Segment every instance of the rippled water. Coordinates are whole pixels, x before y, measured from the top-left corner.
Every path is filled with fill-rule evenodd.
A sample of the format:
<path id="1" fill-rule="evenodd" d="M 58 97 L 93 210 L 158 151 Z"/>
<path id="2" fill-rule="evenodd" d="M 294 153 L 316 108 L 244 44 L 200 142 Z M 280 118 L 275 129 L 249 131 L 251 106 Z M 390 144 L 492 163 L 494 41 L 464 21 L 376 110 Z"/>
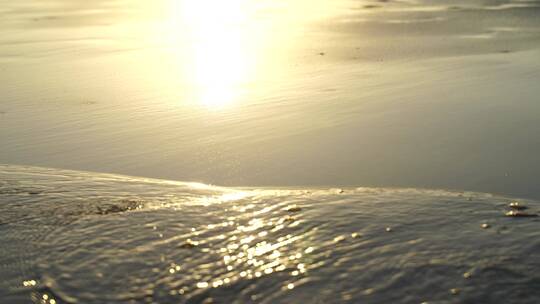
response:
<path id="1" fill-rule="evenodd" d="M 4 165 L 0 167 L 0 295 L 1 303 L 196 303 L 502 303 L 538 303 L 540 299 L 538 218 L 510 218 L 504 216 L 511 198 L 481 193 L 434 190 L 377 188 L 305 189 L 224 188 L 198 184 L 61 170 Z M 518 200 L 531 215 L 540 211 L 536 201 Z"/>

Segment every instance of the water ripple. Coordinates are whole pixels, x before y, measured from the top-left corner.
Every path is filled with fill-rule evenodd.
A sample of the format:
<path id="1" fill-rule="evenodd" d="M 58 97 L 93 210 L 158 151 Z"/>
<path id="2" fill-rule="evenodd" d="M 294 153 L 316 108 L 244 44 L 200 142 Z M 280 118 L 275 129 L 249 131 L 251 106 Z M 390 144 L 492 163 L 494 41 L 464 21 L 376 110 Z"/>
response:
<path id="1" fill-rule="evenodd" d="M 382 303 L 470 303 L 474 302 L 511 303 L 536 303 L 540 297 L 537 286 L 540 279 L 535 270 L 540 262 L 533 253 L 540 247 L 536 218 L 509 218 L 504 215 L 516 200 L 487 194 L 415 189 L 360 188 L 354 189 L 237 189 L 100 174 L 27 167 L 0 166 L 0 194 L 2 198 L 0 240 L 4 245 L 0 251 L 0 295 L 12 303 L 23 303 L 30 299 L 35 303 L 283 303 L 307 301 L 311 303 L 349 302 Z M 518 200 L 532 214 L 537 212 L 537 202 Z"/>

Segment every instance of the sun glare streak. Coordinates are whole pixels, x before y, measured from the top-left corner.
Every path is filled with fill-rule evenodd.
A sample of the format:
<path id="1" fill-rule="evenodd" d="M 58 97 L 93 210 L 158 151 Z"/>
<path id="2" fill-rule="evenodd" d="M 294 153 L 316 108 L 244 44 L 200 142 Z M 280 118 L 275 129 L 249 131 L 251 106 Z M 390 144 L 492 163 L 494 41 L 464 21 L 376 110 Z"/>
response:
<path id="1" fill-rule="evenodd" d="M 164 83 L 170 83 L 172 88 L 176 88 L 178 97 L 176 102 L 212 111 L 221 111 L 249 101 L 254 96 L 263 96 L 268 84 L 288 76 L 294 61 L 309 55 L 309 53 L 298 54 L 298 50 L 311 48 L 305 30 L 307 24 L 331 16 L 335 8 L 325 0 L 262 0 L 258 1 L 244 0 L 168 0 L 164 8 L 165 14 L 163 18 L 155 27 L 152 39 L 157 42 L 166 57 L 156 57 L 162 72 Z"/>
<path id="2" fill-rule="evenodd" d="M 198 104 L 212 110 L 220 110 L 236 102 L 241 96 L 243 83 L 249 80 L 249 72 L 252 61 L 248 48 L 249 38 L 249 27 L 245 26 L 251 16 L 248 10 L 248 6 L 245 0 L 220 1 L 210 0 L 185 0 L 176 2 L 172 6 L 172 30 L 181 33 L 190 43 L 182 43 L 178 48 L 187 48 L 190 60 L 188 75 L 190 75 Z"/>

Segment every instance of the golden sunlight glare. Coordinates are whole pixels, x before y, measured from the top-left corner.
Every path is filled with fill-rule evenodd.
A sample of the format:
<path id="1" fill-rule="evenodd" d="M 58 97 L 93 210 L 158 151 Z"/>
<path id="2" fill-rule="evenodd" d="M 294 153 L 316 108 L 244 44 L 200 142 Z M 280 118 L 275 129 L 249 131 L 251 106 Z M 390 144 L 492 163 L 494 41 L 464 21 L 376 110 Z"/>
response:
<path id="1" fill-rule="evenodd" d="M 250 16 L 247 11 L 246 0 L 220 1 L 204 0 L 196 1 L 184 0 L 176 3 L 172 12 L 172 19 L 177 31 L 184 31 L 183 33 L 192 43 L 188 44 L 191 62 L 189 71 L 195 88 L 195 94 L 199 104 L 211 110 L 219 110 L 233 103 L 240 97 L 242 84 L 249 79 L 250 59 L 247 42 L 249 28 L 244 26 Z"/>

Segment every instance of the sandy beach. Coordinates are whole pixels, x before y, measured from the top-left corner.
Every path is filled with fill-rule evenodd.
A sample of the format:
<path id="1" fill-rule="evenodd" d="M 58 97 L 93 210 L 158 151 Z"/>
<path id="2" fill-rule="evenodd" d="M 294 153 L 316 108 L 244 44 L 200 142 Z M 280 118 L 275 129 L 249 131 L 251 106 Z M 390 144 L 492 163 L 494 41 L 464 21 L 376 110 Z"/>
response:
<path id="1" fill-rule="evenodd" d="M 539 303 L 536 218 L 505 217 L 511 202 L 525 205 L 530 216 L 538 213 L 540 161 L 540 0 L 436 0 L 229 0 L 94 0 L 0 1 L 0 243 L 0 303 L 301 303 Z"/>
<path id="2" fill-rule="evenodd" d="M 0 162 L 124 174 L 234 186 L 383 186 L 436 188 L 490 192 L 535 198 L 540 197 L 537 187 L 540 143 L 535 134 L 540 130 L 538 97 L 540 74 L 538 1 L 469 1 L 446 3 L 430 1 L 392 1 L 384 2 L 318 1 L 310 6 L 301 1 L 273 1 L 256 5 L 241 1 L 229 1 L 222 14 L 207 8 L 211 1 L 185 2 L 100 1 L 89 4 L 76 1 L 50 1 L 42 5 L 31 1 L 3 2 L 0 45 L 0 91 L 2 98 L 0 106 Z M 184 14 L 202 14 L 197 18 L 187 18 Z"/>

